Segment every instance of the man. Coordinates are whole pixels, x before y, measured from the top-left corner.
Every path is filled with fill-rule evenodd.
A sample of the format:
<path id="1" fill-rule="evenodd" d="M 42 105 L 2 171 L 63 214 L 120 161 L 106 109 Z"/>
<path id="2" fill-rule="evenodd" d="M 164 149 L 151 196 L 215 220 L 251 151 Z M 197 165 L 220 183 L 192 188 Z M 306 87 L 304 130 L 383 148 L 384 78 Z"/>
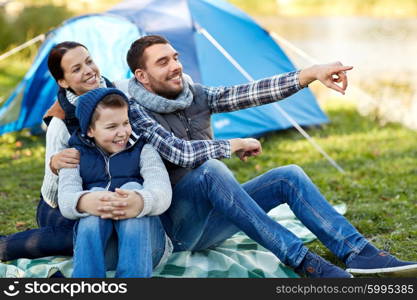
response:
<path id="1" fill-rule="evenodd" d="M 219 141 L 218 145 L 202 143 L 212 140 L 210 117 L 212 113 L 232 111 L 269 103 L 288 97 L 317 79 L 326 86 L 343 94 L 347 87 L 347 77 L 345 72 L 353 68 L 339 63 L 319 65 L 238 86 L 215 88 L 195 84 L 184 74 L 176 50 L 162 36 L 145 36 L 134 42 L 127 55 L 127 60 L 134 77 L 128 82 L 128 91 L 131 97 L 132 126 L 157 149 L 166 162 L 173 189 L 172 205 L 161 217 L 165 228 L 174 245 L 174 251 L 204 249 L 216 245 L 240 230 L 272 252 L 284 263 L 294 268 L 298 274 L 309 277 L 351 277 L 350 272 L 354 274 L 389 273 L 396 275 L 417 274 L 417 263 L 401 261 L 389 254 L 374 247 L 341 215 L 337 213 L 321 194 L 302 169 L 294 165 L 274 169 L 241 185 L 237 182 L 228 168 L 216 159 L 195 159 L 193 153 L 207 153 L 204 158 L 227 158 L 234 152 L 243 160 L 261 153 L 261 145 L 256 139 L 236 139 L 229 141 Z M 287 203 L 296 215 L 347 267 L 346 271 L 328 262 L 316 254 L 308 250 L 298 238 L 267 215 L 268 211 L 282 203 Z M 177 138 L 197 142 L 187 156 L 191 157 L 187 163 L 178 159 L 167 146 L 166 141 Z M 222 148 L 221 155 L 212 154 Z"/>

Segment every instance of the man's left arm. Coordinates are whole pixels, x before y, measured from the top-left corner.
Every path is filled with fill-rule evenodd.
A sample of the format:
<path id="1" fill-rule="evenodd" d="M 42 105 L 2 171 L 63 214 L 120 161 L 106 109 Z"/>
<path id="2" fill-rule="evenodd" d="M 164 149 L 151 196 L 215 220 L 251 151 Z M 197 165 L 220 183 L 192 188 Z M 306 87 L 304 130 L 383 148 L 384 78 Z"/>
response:
<path id="1" fill-rule="evenodd" d="M 203 87 L 207 95 L 210 108 L 213 113 L 229 112 L 271 103 L 284 99 L 292 95 L 316 80 L 319 80 L 322 84 L 343 94 L 347 87 L 347 77 L 345 72 L 353 68 L 350 66 L 344 66 L 339 62 L 322 65 L 314 65 L 305 69 L 286 73 L 244 84 L 230 87 Z M 337 83 L 341 83 L 340 87 Z"/>

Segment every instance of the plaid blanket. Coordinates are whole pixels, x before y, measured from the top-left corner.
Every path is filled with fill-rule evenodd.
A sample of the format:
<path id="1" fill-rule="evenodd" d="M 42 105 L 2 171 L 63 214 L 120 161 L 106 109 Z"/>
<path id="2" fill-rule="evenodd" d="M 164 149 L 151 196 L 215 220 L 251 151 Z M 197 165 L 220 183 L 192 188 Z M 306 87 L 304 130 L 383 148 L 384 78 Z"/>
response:
<path id="1" fill-rule="evenodd" d="M 285 266 L 270 252 L 249 238 L 244 233 L 239 232 L 215 248 L 196 252 L 187 251 L 175 253 L 170 257 L 166 264 L 154 270 L 153 277 L 190 278 L 286 278 L 299 277 L 292 269 Z M 54 256 L 35 259 L 20 259 L 0 264 L 0 277 L 19 278 L 31 277 L 40 278 L 52 277 L 58 270 L 66 277 L 71 277 L 72 271 L 72 257 Z M 281 205 L 268 213 L 271 217 L 294 233 L 306 243 L 316 239 L 313 234 L 297 220 L 287 205 Z M 336 210 L 343 215 L 346 211 L 346 206 L 342 204 L 334 206 Z M 109 271 L 107 277 L 114 277 L 114 271 Z"/>

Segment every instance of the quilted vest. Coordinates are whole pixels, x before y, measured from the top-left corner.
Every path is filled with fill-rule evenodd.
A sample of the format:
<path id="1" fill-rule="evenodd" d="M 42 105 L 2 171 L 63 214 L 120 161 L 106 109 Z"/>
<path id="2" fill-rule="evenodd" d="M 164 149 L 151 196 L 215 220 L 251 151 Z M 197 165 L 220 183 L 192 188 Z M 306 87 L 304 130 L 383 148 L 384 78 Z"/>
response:
<path id="1" fill-rule="evenodd" d="M 150 116 L 154 119 L 167 130 L 173 133 L 177 137 L 188 141 L 193 140 L 209 140 L 213 139 L 213 132 L 211 126 L 211 112 L 208 105 L 207 96 L 204 92 L 202 86 L 198 84 L 194 84 L 192 87 L 192 91 L 194 96 L 192 104 L 184 110 L 166 114 L 158 113 L 147 110 Z M 175 185 L 185 175 L 193 169 L 189 168 L 185 168 L 175 165 L 168 161 L 164 160 L 165 165 L 168 171 L 172 185 Z"/>
<path id="2" fill-rule="evenodd" d="M 128 182 L 137 182 L 143 185 L 143 179 L 140 174 L 140 155 L 144 145 L 144 141 L 140 139 L 133 145 L 120 152 L 109 155 L 100 149 L 96 147 L 92 141 L 81 136 L 79 131 L 74 132 L 69 141 L 70 147 L 75 147 L 80 153 L 80 175 L 83 181 L 83 189 L 88 190 L 94 187 L 101 187 L 113 191 Z"/>

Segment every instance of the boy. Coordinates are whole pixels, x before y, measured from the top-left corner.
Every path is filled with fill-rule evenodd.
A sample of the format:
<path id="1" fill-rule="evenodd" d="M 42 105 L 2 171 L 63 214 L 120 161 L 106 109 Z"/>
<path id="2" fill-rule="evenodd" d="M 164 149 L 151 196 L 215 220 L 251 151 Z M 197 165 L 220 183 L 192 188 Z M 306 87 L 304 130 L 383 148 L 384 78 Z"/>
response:
<path id="1" fill-rule="evenodd" d="M 109 247 L 113 232 L 116 232 L 118 241 L 118 257 L 115 277 L 150 277 L 154 266 L 167 257 L 172 247 L 157 216 L 165 211 L 170 205 L 172 192 L 167 171 L 156 151 L 140 139 L 134 139 L 129 121 L 127 97 L 117 89 L 98 88 L 79 97 L 76 112 L 81 127 L 70 138 L 69 145 L 76 148 L 80 153 L 79 167 L 75 169 L 62 169 L 59 174 L 59 188 L 58 199 L 60 210 L 65 217 L 72 219 L 79 219 L 75 227 L 74 266 L 73 277 L 106 277 L 106 260 L 105 255 L 114 250 Z M 112 197 L 116 194 L 124 196 L 126 201 L 120 205 L 128 208 L 116 217 L 110 218 L 103 218 L 98 215 L 90 215 L 78 209 L 77 203 L 96 197 L 102 200 L 104 206 L 112 206 Z M 107 267 L 116 262 L 110 258 Z"/>

